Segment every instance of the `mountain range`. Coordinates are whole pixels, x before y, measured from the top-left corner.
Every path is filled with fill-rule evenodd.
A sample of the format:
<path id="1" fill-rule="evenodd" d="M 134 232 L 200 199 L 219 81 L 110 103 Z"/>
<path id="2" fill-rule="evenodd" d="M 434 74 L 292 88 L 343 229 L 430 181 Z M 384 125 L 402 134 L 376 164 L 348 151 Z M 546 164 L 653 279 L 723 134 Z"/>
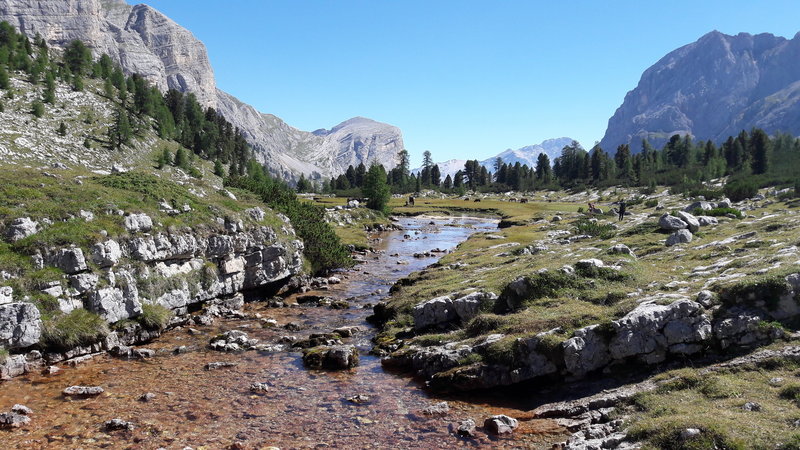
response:
<path id="1" fill-rule="evenodd" d="M 631 144 L 631 151 L 640 151 L 642 138 L 659 147 L 674 134 L 691 135 L 696 139 L 723 141 L 729 136 L 754 127 L 761 128 L 771 134 L 781 131 L 796 135 L 800 134 L 800 33 L 789 39 L 765 33 L 754 35 L 743 33 L 733 36 L 714 31 L 703 36 L 695 42 L 679 48 L 669 53 L 644 72 L 636 88 L 627 93 L 622 104 L 609 120 L 607 130 L 601 142 L 603 149 L 614 152 L 619 144 Z"/>
<path id="2" fill-rule="evenodd" d="M 496 159 L 499 158 L 506 164 L 514 165 L 518 162 L 522 165 L 527 165 L 530 167 L 535 167 L 539 154 L 543 153 L 547 155 L 551 162 L 561 154 L 562 149 L 566 146 L 571 144 L 574 140 L 568 137 L 562 137 L 560 138 L 548 139 L 539 144 L 530 145 L 516 149 L 507 149 L 490 158 L 480 161 L 480 164 L 493 173 Z M 456 159 L 452 159 L 447 161 L 437 163 L 443 178 L 450 174 L 451 178 L 457 171 L 463 170 L 466 160 Z M 413 173 L 418 174 L 422 168 L 413 169 Z"/>
<path id="3" fill-rule="evenodd" d="M 31 38 L 39 33 L 51 47 L 62 48 L 75 39 L 83 41 L 96 55 L 107 54 L 128 73 L 138 73 L 162 90 L 171 89 L 193 93 L 202 105 L 214 108 L 243 133 L 253 148 L 257 159 L 268 167 L 272 173 L 290 181 L 303 173 L 315 179 L 341 173 L 351 164 L 379 162 L 390 168 L 396 166 L 396 154 L 404 148 L 402 134 L 398 127 L 359 117 L 345 121 L 324 132 L 307 132 L 292 127 L 275 115 L 262 113 L 218 88 L 205 46 L 188 31 L 152 7 L 142 4 L 132 6 L 121 0 L 4 0 L 0 5 L 0 21 L 7 21 Z"/>

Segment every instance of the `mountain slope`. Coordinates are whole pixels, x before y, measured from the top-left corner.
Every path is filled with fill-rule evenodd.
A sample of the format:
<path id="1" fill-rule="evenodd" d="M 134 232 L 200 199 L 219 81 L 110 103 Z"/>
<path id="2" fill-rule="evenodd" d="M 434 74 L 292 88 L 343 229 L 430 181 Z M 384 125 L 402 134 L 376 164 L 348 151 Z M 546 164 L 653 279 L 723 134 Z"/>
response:
<path id="1" fill-rule="evenodd" d="M 403 148 L 402 133 L 395 127 L 359 117 L 337 125 L 326 137 L 293 128 L 274 115 L 264 114 L 217 88 L 205 46 L 188 31 L 155 9 L 143 4 L 132 6 L 121 0 L 6 0 L 0 4 L 0 21 L 7 21 L 31 38 L 38 33 L 52 46 L 63 47 L 76 38 L 87 44 L 96 56 L 106 53 L 128 73 L 138 73 L 163 90 L 171 88 L 184 92 L 193 92 L 204 106 L 216 108 L 225 118 L 242 131 L 255 151 L 256 157 L 276 175 L 286 179 L 294 179 L 301 173 L 317 178 L 343 172 L 349 164 L 377 160 L 390 167 L 394 166 L 395 155 Z"/>
<path id="2" fill-rule="evenodd" d="M 782 131 L 800 135 L 800 33 L 790 40 L 769 34 L 752 35 L 745 33 L 732 36 L 715 31 L 668 54 L 644 72 L 636 88 L 627 93 L 622 104 L 609 120 L 607 130 L 601 144 L 604 149 L 612 151 L 620 144 L 631 143 L 633 150 L 639 150 L 641 139 L 645 138 L 660 147 L 672 134 L 692 134 L 695 138 L 719 141 L 744 129 L 759 127 L 770 133 Z"/>

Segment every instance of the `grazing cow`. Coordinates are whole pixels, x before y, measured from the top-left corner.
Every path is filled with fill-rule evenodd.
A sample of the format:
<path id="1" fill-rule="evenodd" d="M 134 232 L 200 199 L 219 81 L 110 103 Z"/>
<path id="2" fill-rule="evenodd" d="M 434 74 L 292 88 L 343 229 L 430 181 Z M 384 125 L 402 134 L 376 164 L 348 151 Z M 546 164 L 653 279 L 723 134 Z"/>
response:
<path id="1" fill-rule="evenodd" d="M 408 203 L 410 206 L 414 206 L 415 204 L 415 198 L 412 196 L 411 195 L 408 199 Z"/>
<path id="2" fill-rule="evenodd" d="M 470 201 L 470 198 L 469 197 L 465 197 L 464 200 L 465 201 Z"/>
<path id="3" fill-rule="evenodd" d="M 509 201 L 512 202 L 516 202 L 518 201 L 517 198 L 510 198 Z"/>
<path id="4" fill-rule="evenodd" d="M 481 202 L 481 199 L 479 198 L 477 198 L 473 201 L 476 202 Z"/>
<path id="5" fill-rule="evenodd" d="M 523 203 L 528 203 L 529 199 L 528 201 L 528 198 L 521 198 L 520 202 Z"/>

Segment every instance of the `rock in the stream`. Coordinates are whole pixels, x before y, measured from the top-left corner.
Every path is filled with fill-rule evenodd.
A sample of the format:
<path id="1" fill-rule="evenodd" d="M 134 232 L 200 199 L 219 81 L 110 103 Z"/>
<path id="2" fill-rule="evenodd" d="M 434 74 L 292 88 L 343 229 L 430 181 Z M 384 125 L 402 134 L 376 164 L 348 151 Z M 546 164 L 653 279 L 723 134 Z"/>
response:
<path id="1" fill-rule="evenodd" d="M 24 405 L 18 404 L 16 404 L 12 406 L 11 411 L 18 414 L 27 415 L 33 414 L 33 410 L 30 408 Z"/>
<path id="2" fill-rule="evenodd" d="M 104 388 L 97 386 L 87 386 L 76 385 L 65 388 L 62 392 L 64 396 L 93 396 L 101 394 L 104 392 Z"/>
<path id="3" fill-rule="evenodd" d="M 128 430 L 133 430 L 135 427 L 133 423 L 117 418 L 104 422 L 102 429 L 105 431 Z"/>
<path id="4" fill-rule="evenodd" d="M 352 345 L 335 345 L 331 346 L 319 346 L 304 350 L 303 361 L 306 366 L 313 369 L 329 369 L 336 370 L 352 368 L 358 365 L 359 361 L 359 357 L 357 349 Z"/>
<path id="5" fill-rule="evenodd" d="M 229 362 L 210 362 L 212 363 L 208 363 L 204 366 L 205 370 L 215 370 L 223 368 L 233 367 L 237 366 L 237 363 Z"/>
<path id="6" fill-rule="evenodd" d="M 430 405 L 422 409 L 421 413 L 425 415 L 444 415 L 449 413 L 450 409 L 449 405 L 446 401 Z"/>
<path id="7" fill-rule="evenodd" d="M 257 383 L 252 383 L 249 388 L 250 391 L 256 393 L 265 393 L 269 391 L 269 386 L 267 383 L 259 382 L 255 382 Z"/>
<path id="8" fill-rule="evenodd" d="M 7 412 L 5 413 L 0 413 L 0 428 L 18 428 L 28 424 L 32 420 L 26 415 L 21 414 L 13 412 Z"/>
<path id="9" fill-rule="evenodd" d="M 365 404 L 370 402 L 370 397 L 366 395 L 361 394 L 357 394 L 347 399 L 350 403 L 359 404 L 357 405 Z"/>
<path id="10" fill-rule="evenodd" d="M 470 419 L 465 420 L 461 421 L 453 427 L 455 429 L 454 433 L 461 437 L 474 438 L 476 435 L 476 424 L 474 420 Z"/>
<path id="11" fill-rule="evenodd" d="M 512 433 L 518 426 L 518 421 L 515 419 L 505 415 L 495 415 L 484 420 L 484 427 L 487 432 L 497 435 L 508 434 Z"/>
<path id="12" fill-rule="evenodd" d="M 156 395 L 156 394 L 150 392 L 146 392 L 148 393 L 143 394 L 139 397 L 139 401 L 144 402 L 149 402 L 154 399 L 155 399 Z"/>

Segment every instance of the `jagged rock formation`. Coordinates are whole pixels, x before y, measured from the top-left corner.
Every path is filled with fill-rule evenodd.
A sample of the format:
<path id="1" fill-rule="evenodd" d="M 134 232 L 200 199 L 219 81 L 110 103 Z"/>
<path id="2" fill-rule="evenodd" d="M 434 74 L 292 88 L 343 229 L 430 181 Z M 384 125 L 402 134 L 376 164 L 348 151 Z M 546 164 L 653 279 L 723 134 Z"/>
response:
<path id="1" fill-rule="evenodd" d="M 259 161 L 267 165 L 274 174 L 286 179 L 296 178 L 301 173 L 316 178 L 344 173 L 348 165 L 377 161 L 390 168 L 394 167 L 397 153 L 403 149 L 402 134 L 396 127 L 362 118 L 354 118 L 340 124 L 328 131 L 310 133 L 293 128 L 274 115 L 264 114 L 217 88 L 205 46 L 188 31 L 152 7 L 142 4 L 131 6 L 123 0 L 9 0 L 0 4 L 0 21 L 7 21 L 30 37 L 40 34 L 51 46 L 63 47 L 76 38 L 86 43 L 96 55 L 106 53 L 129 73 L 138 73 L 163 90 L 170 88 L 195 94 L 201 104 L 217 109 L 227 120 L 240 129 L 253 147 Z"/>
<path id="2" fill-rule="evenodd" d="M 600 144 L 605 150 L 614 151 L 619 144 L 631 144 L 633 151 L 639 151 L 641 139 L 646 139 L 656 146 L 660 146 L 674 134 L 690 134 L 698 139 L 711 139 L 718 142 L 745 129 L 759 127 L 770 133 L 781 131 L 800 135 L 800 34 L 789 40 L 766 33 L 755 35 L 744 33 L 733 36 L 714 31 L 668 54 L 644 72 L 637 87 L 627 94 L 622 104 L 609 120 L 607 130 Z"/>

